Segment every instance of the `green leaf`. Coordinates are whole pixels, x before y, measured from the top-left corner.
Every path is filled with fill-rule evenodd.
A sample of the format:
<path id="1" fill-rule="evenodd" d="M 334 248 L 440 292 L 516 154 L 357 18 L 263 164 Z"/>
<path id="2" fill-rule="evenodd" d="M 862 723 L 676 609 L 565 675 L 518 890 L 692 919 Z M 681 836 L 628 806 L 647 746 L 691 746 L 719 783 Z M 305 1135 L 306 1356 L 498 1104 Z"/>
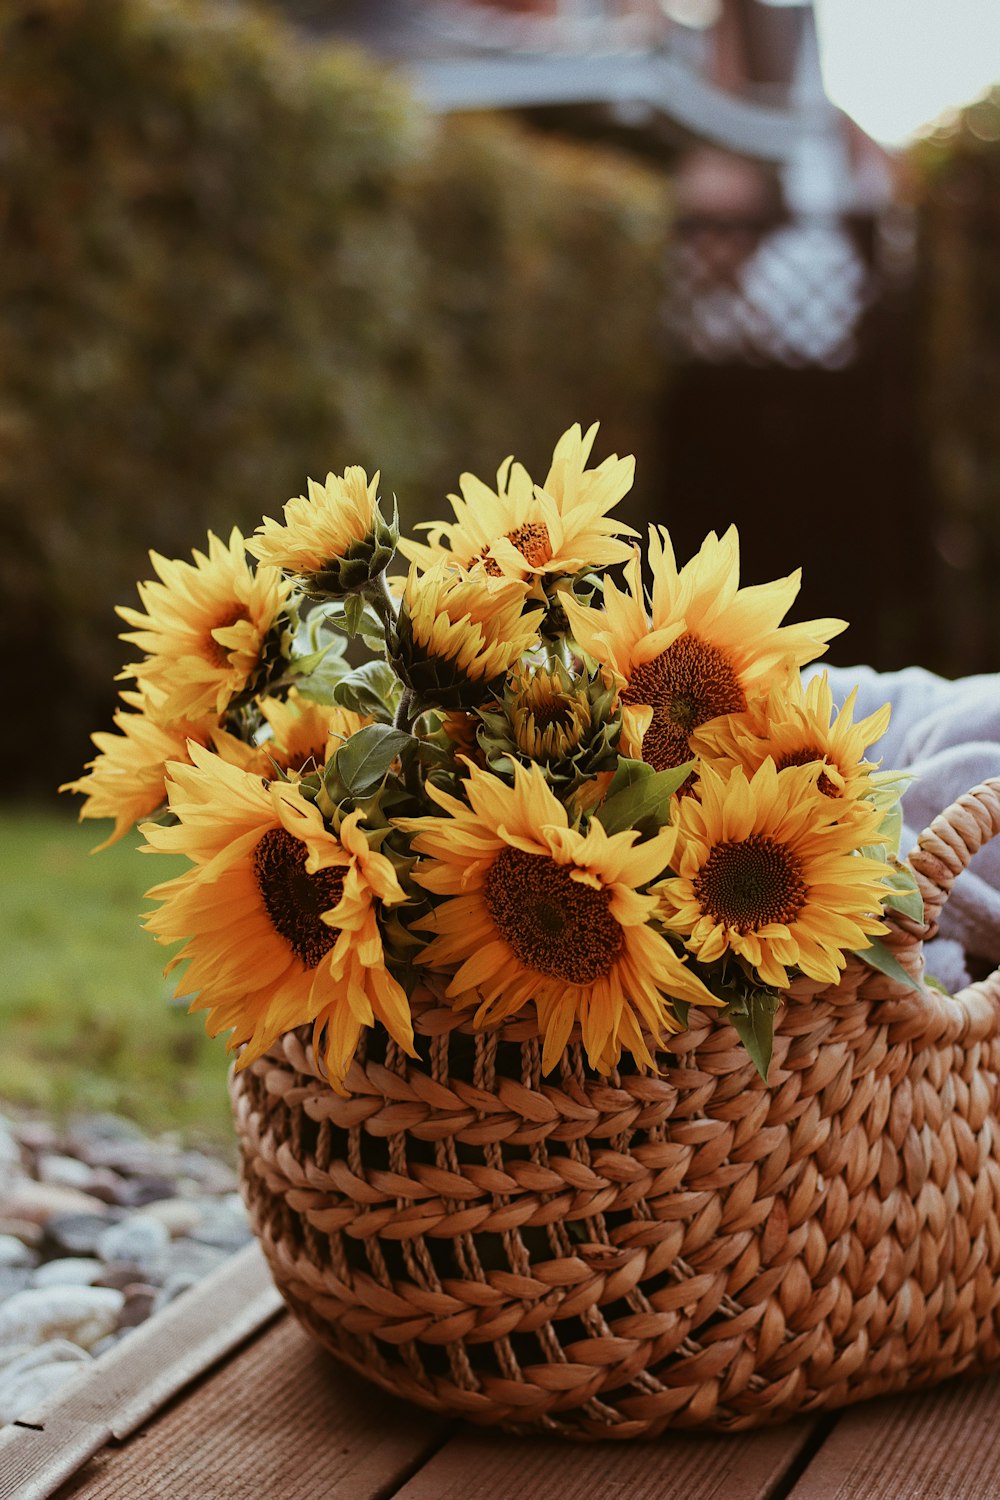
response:
<path id="1" fill-rule="evenodd" d="M 870 947 L 856 951 L 856 956 L 870 967 L 877 970 L 890 978 L 911 988 L 916 987 L 916 981 L 901 965 L 888 948 L 879 938 L 873 936 L 870 940 Z"/>
<path id="2" fill-rule="evenodd" d="M 344 707 L 380 720 L 391 720 L 401 684 L 389 665 L 383 659 L 364 663 L 340 679 L 333 691 L 334 701 Z"/>
<path id="3" fill-rule="evenodd" d="M 594 815 L 608 834 L 639 827 L 645 820 L 652 825 L 651 832 L 669 823 L 669 799 L 688 778 L 695 764 L 692 760 L 679 767 L 657 772 L 643 762 L 622 757 L 605 799 Z"/>
<path id="4" fill-rule="evenodd" d="M 725 1018 L 733 1025 L 758 1073 L 766 1084 L 772 1055 L 774 1018 L 779 999 L 778 995 L 771 991 L 752 993 L 746 997 L 746 1010 L 742 1013 L 730 1005 L 724 1012 Z"/>
<path id="5" fill-rule="evenodd" d="M 365 602 L 357 592 L 347 596 L 343 603 L 343 625 L 348 635 L 354 637 L 359 633 L 365 612 Z"/>
<path id="6" fill-rule="evenodd" d="M 385 777 L 394 759 L 414 752 L 418 746 L 414 737 L 382 722 L 362 728 L 341 746 L 329 762 L 325 782 L 339 783 L 354 798 L 367 796 L 376 789 Z"/>
<path id="7" fill-rule="evenodd" d="M 878 829 L 878 836 L 884 843 L 889 854 L 893 856 L 898 854 L 903 827 L 903 818 L 901 804 L 897 801 L 886 813 Z"/>
<path id="8" fill-rule="evenodd" d="M 883 906 L 900 911 L 904 915 L 918 922 L 924 921 L 924 905 L 922 895 L 913 875 L 903 867 L 893 871 L 884 882 L 888 888 L 888 893 L 883 899 Z"/>
<path id="9" fill-rule="evenodd" d="M 334 637 L 329 645 L 323 649 L 289 663 L 287 674 L 298 691 L 306 697 L 322 703 L 330 703 L 335 686 L 350 670 L 350 666 L 343 658 L 342 653 L 347 644 L 343 637 Z"/>
<path id="10" fill-rule="evenodd" d="M 681 999 L 676 997 L 671 997 L 671 1007 L 678 1021 L 683 1029 L 688 1029 L 688 1020 L 690 1008 L 690 1002 Z"/>

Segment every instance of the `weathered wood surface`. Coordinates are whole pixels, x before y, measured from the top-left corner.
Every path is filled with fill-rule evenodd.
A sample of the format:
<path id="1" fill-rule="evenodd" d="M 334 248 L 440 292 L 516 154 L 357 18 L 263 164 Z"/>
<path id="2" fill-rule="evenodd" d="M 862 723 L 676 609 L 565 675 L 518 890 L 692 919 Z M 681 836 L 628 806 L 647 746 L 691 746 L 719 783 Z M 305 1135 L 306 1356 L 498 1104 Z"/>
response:
<path id="1" fill-rule="evenodd" d="M 838 1415 L 732 1437 L 679 1435 L 652 1442 L 585 1444 L 511 1438 L 441 1421 L 385 1395 L 343 1369 L 282 1312 L 259 1250 L 254 1245 L 98 1362 L 73 1388 L 0 1435 L 0 1500 L 241 1500 L 252 1494 L 281 1500 L 635 1500 L 987 1500 L 1000 1494 L 1000 1379 L 952 1383 L 939 1391 L 870 1404 Z"/>

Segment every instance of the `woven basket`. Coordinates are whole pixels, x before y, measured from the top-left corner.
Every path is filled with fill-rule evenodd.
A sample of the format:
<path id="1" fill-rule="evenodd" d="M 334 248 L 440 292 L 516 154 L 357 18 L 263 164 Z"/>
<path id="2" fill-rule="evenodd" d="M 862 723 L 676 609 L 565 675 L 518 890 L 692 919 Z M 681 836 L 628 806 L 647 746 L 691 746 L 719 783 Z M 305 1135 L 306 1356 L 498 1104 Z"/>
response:
<path id="1" fill-rule="evenodd" d="M 370 1036 L 349 1077 L 350 1099 L 330 1091 L 301 1032 L 231 1080 L 249 1213 L 280 1290 L 301 1322 L 353 1369 L 427 1408 L 481 1422 L 579 1437 L 645 1437 L 688 1426 L 740 1429 L 1000 1365 L 1000 1100 L 1000 971 L 956 996 L 900 985 L 852 960 L 836 988 L 798 983 L 779 1012 L 769 1085 L 762 1084 L 730 1027 L 694 1008 L 660 1078 L 622 1070 L 607 1080 L 593 1074 L 572 1042 L 558 1070 L 543 1080 L 537 1036 L 525 1020 L 477 1035 L 428 994 L 416 1006 L 421 1062 Z M 888 942 L 915 981 L 923 974 L 923 948 L 957 875 L 1000 826 L 1000 779 L 963 796 L 923 834 L 911 859 L 925 897 L 926 926 L 899 920 Z"/>

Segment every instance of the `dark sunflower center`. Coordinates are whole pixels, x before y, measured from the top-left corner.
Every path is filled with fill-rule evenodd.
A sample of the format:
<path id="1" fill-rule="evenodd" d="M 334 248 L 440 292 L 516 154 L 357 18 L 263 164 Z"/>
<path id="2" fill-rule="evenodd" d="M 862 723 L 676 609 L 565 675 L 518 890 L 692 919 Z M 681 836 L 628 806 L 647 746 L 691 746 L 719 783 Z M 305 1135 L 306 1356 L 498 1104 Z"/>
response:
<path id="1" fill-rule="evenodd" d="M 243 606 L 236 606 L 223 616 L 213 622 L 205 634 L 204 653 L 212 665 L 220 669 L 227 669 L 230 664 L 230 651 L 215 638 L 212 632 L 221 629 L 226 629 L 241 621 L 250 621 L 250 615 Z"/>
<path id="2" fill-rule="evenodd" d="M 573 722 L 573 714 L 571 705 L 562 700 L 552 700 L 532 706 L 529 711 L 533 717 L 537 730 L 543 730 L 553 725 L 565 728 L 570 726 Z"/>
<path id="3" fill-rule="evenodd" d="M 252 852 L 251 863 L 260 895 L 272 925 L 307 969 L 315 968 L 337 940 L 339 929 L 321 922 L 321 914 L 334 908 L 341 899 L 346 869 L 325 869 L 311 875 L 305 869 L 307 847 L 282 827 L 265 833 Z"/>
<path id="4" fill-rule="evenodd" d="M 796 766 L 813 763 L 817 761 L 825 761 L 826 758 L 822 751 L 815 747 L 806 747 L 796 752 L 792 752 L 781 758 L 777 767 L 779 771 L 791 766 Z M 829 797 L 835 798 L 841 795 L 834 782 L 825 772 L 821 772 L 817 782 L 817 787 L 820 792 Z"/>
<path id="5" fill-rule="evenodd" d="M 723 925 L 743 933 L 756 931 L 768 923 L 791 923 L 804 905 L 806 890 L 799 861 L 786 845 L 763 834 L 752 834 L 743 840 L 726 842 L 715 846 L 694 882 L 694 894 L 702 910 Z"/>
<path id="6" fill-rule="evenodd" d="M 551 541 L 547 528 L 543 523 L 535 522 L 525 524 L 506 534 L 506 539 L 510 541 L 532 567 L 542 566 L 552 558 L 552 548 Z M 502 571 L 486 549 L 481 559 L 487 574 L 498 577 L 502 576 Z"/>
<path id="7" fill-rule="evenodd" d="M 487 877 L 484 892 L 486 905 L 499 931 L 522 965 L 571 984 L 588 985 L 609 972 L 621 951 L 624 939 L 621 926 L 609 912 L 610 894 L 572 880 L 568 868 L 543 855 L 534 855 L 508 847 L 500 851 Z"/>
<path id="8" fill-rule="evenodd" d="M 647 705 L 653 707 L 653 717 L 643 741 L 643 759 L 658 771 L 680 765 L 690 758 L 689 736 L 692 730 L 718 716 L 745 710 L 746 700 L 737 673 L 729 657 L 718 648 L 686 632 L 662 653 L 636 669 L 621 699 L 624 704 Z"/>

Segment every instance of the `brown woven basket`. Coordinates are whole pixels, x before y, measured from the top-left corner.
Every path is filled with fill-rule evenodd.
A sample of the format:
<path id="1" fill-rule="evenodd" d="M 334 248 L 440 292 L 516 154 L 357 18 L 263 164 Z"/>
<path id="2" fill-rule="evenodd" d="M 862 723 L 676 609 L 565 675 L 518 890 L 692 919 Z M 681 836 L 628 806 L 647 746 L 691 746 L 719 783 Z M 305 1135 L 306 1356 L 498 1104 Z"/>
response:
<path id="1" fill-rule="evenodd" d="M 1000 1100 L 1000 971 L 953 998 L 927 988 L 901 986 L 853 960 L 835 989 L 798 984 L 778 1014 L 770 1082 L 762 1084 L 731 1028 L 694 1008 L 661 1078 L 623 1070 L 606 1080 L 591 1073 L 572 1042 L 558 1071 L 542 1079 L 538 1038 L 525 1020 L 477 1035 L 429 996 L 418 1008 L 419 1063 L 370 1036 L 349 1077 L 350 1099 L 330 1091 L 301 1032 L 231 1080 L 247 1205 L 278 1286 L 299 1320 L 346 1363 L 386 1388 L 433 1410 L 522 1431 L 543 1429 L 576 1437 L 647 1437 L 679 1427 L 743 1428 L 1000 1365 Z M 963 796 L 924 833 L 911 859 L 926 901 L 926 925 L 898 920 L 889 941 L 914 981 L 922 979 L 923 948 L 957 875 L 1000 826 L 1000 779 Z"/>

